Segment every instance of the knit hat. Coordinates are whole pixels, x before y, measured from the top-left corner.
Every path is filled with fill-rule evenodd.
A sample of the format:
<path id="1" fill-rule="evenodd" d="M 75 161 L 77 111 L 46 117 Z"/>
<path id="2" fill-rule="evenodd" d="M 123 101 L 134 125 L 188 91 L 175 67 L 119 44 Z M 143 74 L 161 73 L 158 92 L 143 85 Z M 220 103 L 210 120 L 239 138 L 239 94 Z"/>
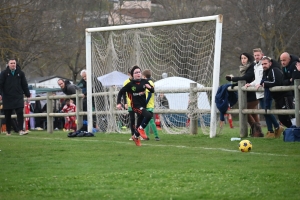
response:
<path id="1" fill-rule="evenodd" d="M 136 69 L 140 69 L 141 71 L 140 67 L 137 66 L 133 66 L 130 73 L 133 78 L 133 74 L 135 70 Z"/>

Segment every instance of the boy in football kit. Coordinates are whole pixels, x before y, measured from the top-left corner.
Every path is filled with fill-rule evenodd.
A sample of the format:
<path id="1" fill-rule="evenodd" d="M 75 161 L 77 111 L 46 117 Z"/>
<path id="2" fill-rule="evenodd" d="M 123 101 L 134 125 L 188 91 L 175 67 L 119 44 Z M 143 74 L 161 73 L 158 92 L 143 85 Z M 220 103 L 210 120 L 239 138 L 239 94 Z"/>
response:
<path id="1" fill-rule="evenodd" d="M 147 128 L 146 126 L 145 130 L 146 134 L 149 139 L 150 134 L 150 130 L 149 129 L 151 128 L 154 134 L 156 142 L 157 141 L 161 140 L 160 139 L 158 136 L 158 131 L 156 127 L 156 125 L 153 118 L 149 121 Z M 147 97 L 146 101 L 147 105 L 146 109 L 150 112 L 153 113 L 154 109 L 155 103 L 154 95 L 147 90 L 146 91 L 146 97 Z M 149 69 L 145 69 L 142 73 L 144 78 L 150 83 L 150 85 L 154 87 L 154 84 L 152 80 L 151 79 L 151 71 Z"/>
<path id="2" fill-rule="evenodd" d="M 154 89 L 146 79 L 142 79 L 142 74 L 141 69 L 137 66 L 133 66 L 131 70 L 131 72 L 132 80 L 122 88 L 121 89 L 118 94 L 117 101 L 117 109 L 122 109 L 121 100 L 122 97 L 127 91 L 127 95 L 131 102 L 131 107 L 134 112 L 138 114 L 139 117 L 138 122 L 138 127 L 132 137 L 133 140 L 137 146 L 141 146 L 140 139 L 139 141 L 139 136 L 140 136 L 144 139 L 148 139 L 147 135 L 145 134 L 144 129 L 147 125 L 153 116 L 152 113 L 146 110 L 146 99 L 145 90 L 147 89 L 152 93 L 154 93 Z"/>

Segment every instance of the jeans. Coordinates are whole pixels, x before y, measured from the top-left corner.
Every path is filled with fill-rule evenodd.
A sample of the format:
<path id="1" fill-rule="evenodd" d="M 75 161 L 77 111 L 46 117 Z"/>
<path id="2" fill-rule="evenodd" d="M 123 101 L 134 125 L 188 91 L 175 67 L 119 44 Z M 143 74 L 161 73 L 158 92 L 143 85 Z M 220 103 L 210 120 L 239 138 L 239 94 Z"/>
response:
<path id="1" fill-rule="evenodd" d="M 272 114 L 266 114 L 264 115 L 266 122 L 268 131 L 272 131 L 273 133 L 273 129 L 272 125 L 274 125 L 275 128 L 278 128 L 279 126 L 279 124 L 276 119 L 274 115 Z M 263 109 L 265 109 L 265 99 L 263 98 L 261 99 L 259 99 L 260 108 Z M 269 103 L 269 105 L 272 105 L 272 98 Z"/>

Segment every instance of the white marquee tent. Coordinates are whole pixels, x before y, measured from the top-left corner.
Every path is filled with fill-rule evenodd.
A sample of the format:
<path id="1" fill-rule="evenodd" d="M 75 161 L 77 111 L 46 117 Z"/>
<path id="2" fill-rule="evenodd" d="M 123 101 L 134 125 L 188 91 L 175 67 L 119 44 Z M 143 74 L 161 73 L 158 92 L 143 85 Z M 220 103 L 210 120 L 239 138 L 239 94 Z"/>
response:
<path id="1" fill-rule="evenodd" d="M 196 82 L 186 78 L 178 77 L 168 77 L 155 82 L 155 89 L 172 89 L 181 88 L 179 89 L 186 88 L 190 88 L 190 83 L 196 83 Z M 169 108 L 172 109 L 180 109 L 184 110 L 187 109 L 188 105 L 189 97 L 189 93 L 165 93 L 166 98 L 167 97 L 169 104 Z M 206 92 L 200 92 L 200 94 L 198 97 L 198 108 L 201 109 L 210 109 L 210 105 L 208 97 Z M 198 89 L 200 87 L 204 87 L 204 86 L 198 83 L 197 84 Z"/>
<path id="2" fill-rule="evenodd" d="M 102 85 L 105 87 L 112 86 L 116 86 L 120 87 L 123 86 L 124 81 L 130 77 L 122 72 L 114 71 L 113 72 L 106 74 L 102 76 L 96 78 L 102 83 Z"/>

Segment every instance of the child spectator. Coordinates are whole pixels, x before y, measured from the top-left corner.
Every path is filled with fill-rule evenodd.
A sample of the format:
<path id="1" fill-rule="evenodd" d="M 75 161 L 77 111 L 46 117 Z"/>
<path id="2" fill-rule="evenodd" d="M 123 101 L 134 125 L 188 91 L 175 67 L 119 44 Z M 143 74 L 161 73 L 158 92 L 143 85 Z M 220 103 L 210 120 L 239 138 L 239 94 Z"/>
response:
<path id="1" fill-rule="evenodd" d="M 64 131 L 76 130 L 76 117 L 74 116 L 68 116 L 64 118 L 66 119 L 65 120 Z M 65 102 L 65 104 L 61 111 L 62 112 L 67 113 L 76 112 L 76 106 L 73 102 L 72 103 L 70 99 L 66 99 Z"/>

